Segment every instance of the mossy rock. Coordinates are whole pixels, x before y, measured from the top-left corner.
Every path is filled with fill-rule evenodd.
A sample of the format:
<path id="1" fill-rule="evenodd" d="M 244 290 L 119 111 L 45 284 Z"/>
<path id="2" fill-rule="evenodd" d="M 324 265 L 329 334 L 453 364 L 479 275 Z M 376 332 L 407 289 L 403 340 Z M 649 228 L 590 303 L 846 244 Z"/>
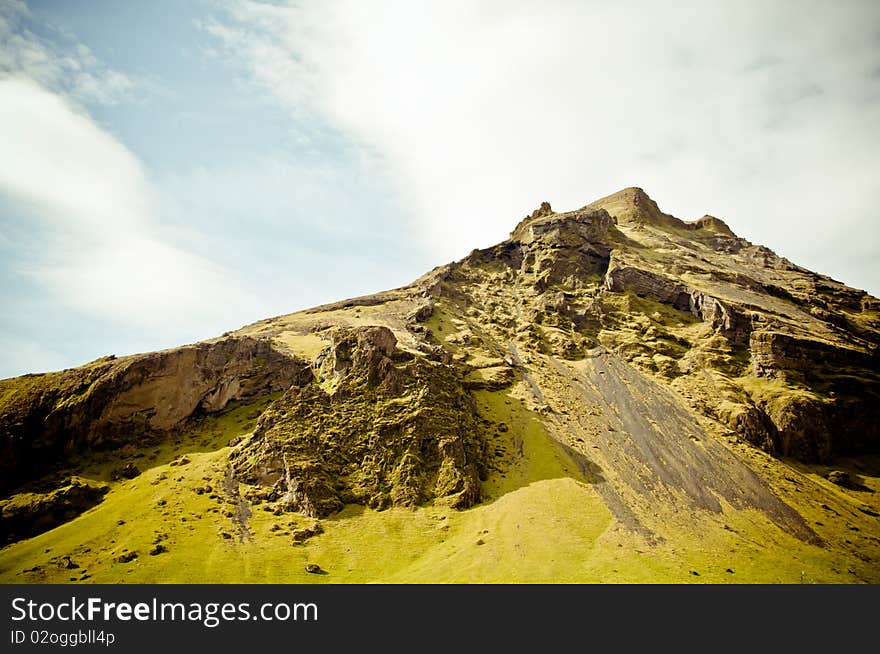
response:
<path id="1" fill-rule="evenodd" d="M 109 490 L 109 486 L 105 484 L 97 484 L 74 478 L 54 490 L 44 493 L 20 493 L 0 502 L 0 532 L 3 544 L 31 537 L 70 520 L 100 502 Z"/>
<path id="2" fill-rule="evenodd" d="M 246 483 L 275 488 L 289 509 L 315 517 L 329 516 L 351 501 L 380 508 L 390 505 L 411 507 L 442 496 L 457 506 L 469 506 L 480 500 L 479 479 L 484 447 L 475 407 L 459 371 L 454 366 L 416 357 L 395 361 L 396 339 L 387 328 L 367 327 L 339 331 L 316 379 L 304 386 L 291 388 L 264 412 L 251 439 L 230 455 L 237 478 Z M 335 380 L 328 393 L 327 377 Z"/>

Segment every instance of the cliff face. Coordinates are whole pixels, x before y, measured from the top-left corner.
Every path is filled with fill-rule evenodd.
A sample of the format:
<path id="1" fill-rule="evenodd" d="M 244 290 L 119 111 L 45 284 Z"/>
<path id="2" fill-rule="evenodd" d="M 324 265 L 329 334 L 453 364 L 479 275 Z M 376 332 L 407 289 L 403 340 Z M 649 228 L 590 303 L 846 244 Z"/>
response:
<path id="1" fill-rule="evenodd" d="M 602 470 L 601 496 L 623 525 L 662 538 L 650 521 L 659 500 L 671 510 L 723 511 L 718 497 L 733 507 L 759 510 L 783 531 L 809 543 L 818 537 L 745 463 L 719 442 L 743 440 L 774 455 L 813 462 L 880 450 L 880 300 L 800 267 L 735 235 L 723 221 L 710 215 L 689 223 L 664 213 L 641 189 L 626 189 L 577 210 L 558 214 L 546 203 L 516 226 L 508 240 L 436 269 L 407 287 L 258 322 L 219 339 L 164 352 L 98 361 L 78 369 L 0 381 L 0 482 L 6 494 L 78 454 L 170 437 L 201 416 L 219 412 L 232 401 L 247 401 L 280 393 L 257 418 L 252 432 L 234 444 L 228 455 L 229 478 L 246 486 L 248 495 L 277 509 L 323 518 L 352 503 L 379 508 L 437 503 L 466 508 L 490 496 L 483 483 L 489 471 L 513 464 L 517 456 L 490 443 L 508 428 L 479 413 L 476 396 L 497 393 L 523 404 L 584 471 Z"/>
<path id="2" fill-rule="evenodd" d="M 209 413 L 221 410 L 232 400 L 250 399 L 285 389 L 308 371 L 308 364 L 280 352 L 268 342 L 246 337 L 230 338 L 149 354 L 119 358 L 109 357 L 77 369 L 0 381 L 0 441 L 2 448 L 0 459 L 0 490 L 6 491 L 23 482 L 43 474 L 72 454 L 93 449 L 118 447 L 147 434 L 165 433 L 181 426 L 186 419 L 199 412 Z"/>

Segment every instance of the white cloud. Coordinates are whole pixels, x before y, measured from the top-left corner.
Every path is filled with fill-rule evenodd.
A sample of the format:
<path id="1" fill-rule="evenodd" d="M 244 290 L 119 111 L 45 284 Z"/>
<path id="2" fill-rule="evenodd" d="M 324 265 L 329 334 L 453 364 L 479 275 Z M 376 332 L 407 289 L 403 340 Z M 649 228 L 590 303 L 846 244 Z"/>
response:
<path id="1" fill-rule="evenodd" d="M 434 247 L 439 260 L 462 255 L 472 247 L 497 241 L 532 207 L 547 198 L 556 208 L 571 209 L 625 186 L 641 185 L 667 210 L 689 220 L 708 212 L 726 218 L 742 236 L 768 245 L 792 259 L 878 293 L 880 289 L 880 238 L 873 197 L 880 174 L 880 49 L 876 37 L 880 6 L 870 2 L 613 3 L 407 2 L 368 3 L 348 2 L 276 6 L 240 0 L 229 5 L 229 20 L 205 26 L 249 72 L 294 113 L 311 112 L 332 123 L 367 150 L 377 154 L 421 218 L 422 239 Z"/>
<path id="2" fill-rule="evenodd" d="M 33 254 L 17 263 L 18 273 L 42 286 L 55 303 L 118 325 L 132 325 L 153 331 L 157 341 L 183 335 L 207 337 L 225 317 L 227 321 L 253 306 L 228 273 L 206 259 L 181 250 L 161 237 L 153 210 L 153 190 L 134 155 L 59 96 L 27 79 L 0 78 L 0 143 L 5 144 L 0 162 L 0 194 L 19 207 L 31 206 L 45 229 L 33 231 L 33 238 L 40 238 L 39 248 L 22 242 L 21 249 Z"/>
<path id="3" fill-rule="evenodd" d="M 146 183 L 137 161 L 127 149 L 92 123 L 89 117 L 71 106 L 69 102 L 26 78 L 9 77 L 0 80 L 0 129 L 5 150 L 0 160 L 0 184 L 6 191 L 51 207 L 53 217 L 74 221 L 79 228 L 87 227 L 97 234 L 130 229 L 133 224 L 144 221 L 148 213 L 144 191 Z"/>
<path id="4" fill-rule="evenodd" d="M 110 68 L 98 60 L 87 46 L 78 42 L 69 35 L 58 33 L 59 39 L 53 42 L 36 35 L 25 26 L 26 19 L 31 18 L 31 13 L 25 3 L 18 0 L 3 0 L 0 4 L 0 72 L 26 77 L 54 90 L 62 92 L 81 101 L 112 105 L 131 95 L 136 84 L 126 75 Z M 53 26 L 46 26 L 48 30 L 53 30 Z"/>

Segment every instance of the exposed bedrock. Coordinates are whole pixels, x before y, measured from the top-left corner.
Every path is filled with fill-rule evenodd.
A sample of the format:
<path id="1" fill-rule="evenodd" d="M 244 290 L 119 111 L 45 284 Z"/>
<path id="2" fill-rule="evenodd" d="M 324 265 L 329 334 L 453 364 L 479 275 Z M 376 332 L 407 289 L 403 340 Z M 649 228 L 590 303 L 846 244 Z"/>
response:
<path id="1" fill-rule="evenodd" d="M 230 455 L 235 476 L 245 483 L 264 486 L 266 498 L 281 502 L 289 510 L 317 517 L 333 514 L 347 503 L 359 503 L 381 509 L 393 505 L 413 506 L 437 498 L 462 509 L 479 501 L 479 479 L 483 456 L 482 425 L 459 372 L 455 367 L 398 351 L 393 333 L 384 327 L 338 328 L 329 349 L 318 359 L 315 379 L 301 387 L 292 387 L 262 414 L 254 433 Z"/>
<path id="2" fill-rule="evenodd" d="M 474 250 L 464 261 L 476 265 L 492 262 L 502 262 L 518 273 L 535 273 L 538 277 L 536 285 L 540 292 L 553 284 L 561 284 L 577 286 L 589 275 L 604 275 L 608 266 L 614 220 L 604 209 L 584 209 L 563 214 L 554 214 L 548 204 L 544 203 L 541 208 L 525 219 L 511 232 L 511 239 L 491 248 Z"/>
<path id="3" fill-rule="evenodd" d="M 880 412 L 878 405 L 880 394 L 875 386 L 868 397 L 836 396 L 832 398 L 822 398 L 810 393 L 762 398 L 752 406 L 742 407 L 731 417 L 730 425 L 750 442 L 777 456 L 788 457 L 807 462 L 828 462 L 839 456 L 876 452 L 879 436 Z"/>
<path id="4" fill-rule="evenodd" d="M 613 261 L 605 276 L 605 287 L 612 292 L 622 292 L 631 291 L 637 295 L 650 297 L 683 311 L 689 310 L 691 302 L 689 288 L 685 285 L 652 272 L 625 265 Z"/>
<path id="5" fill-rule="evenodd" d="M 285 389 L 309 375 L 308 365 L 276 350 L 266 341 L 245 337 L 230 337 L 222 340 L 153 353 L 117 359 L 110 357 L 77 369 L 0 381 L 0 493 L 48 471 L 71 453 L 88 448 L 115 447 L 147 433 L 162 433 L 177 426 L 197 412 L 217 412 L 233 400 L 251 399 Z"/>
<path id="6" fill-rule="evenodd" d="M 630 291 L 638 295 L 652 298 L 680 310 L 689 312 L 701 320 L 709 323 L 724 336 L 734 343 L 740 345 L 747 345 L 751 327 L 750 318 L 742 311 L 730 304 L 678 281 L 663 276 L 659 274 L 623 264 L 614 260 L 612 255 L 610 266 L 605 276 L 605 288 L 612 292 L 623 292 Z"/>
<path id="7" fill-rule="evenodd" d="M 6 500 L 0 501 L 0 546 L 36 535 L 70 520 L 100 502 L 109 489 L 107 485 L 90 483 L 77 479 L 69 479 L 66 483 L 49 492 L 22 493 Z"/>
<path id="8" fill-rule="evenodd" d="M 880 367 L 877 355 L 819 341 L 771 331 L 758 331 L 751 334 L 750 345 L 753 373 L 756 377 L 799 386 L 804 389 L 802 393 L 771 395 L 756 400 L 757 408 L 770 420 L 753 421 L 744 432 L 751 441 L 765 446 L 769 436 L 771 452 L 808 461 L 827 461 L 838 455 L 877 451 L 880 440 Z"/>
<path id="9" fill-rule="evenodd" d="M 843 372 L 850 368 L 861 368 L 880 373 L 880 355 L 834 345 L 821 341 L 773 331 L 757 331 L 752 333 L 749 341 L 754 375 L 760 377 L 811 381 L 827 379 L 829 371 Z"/>

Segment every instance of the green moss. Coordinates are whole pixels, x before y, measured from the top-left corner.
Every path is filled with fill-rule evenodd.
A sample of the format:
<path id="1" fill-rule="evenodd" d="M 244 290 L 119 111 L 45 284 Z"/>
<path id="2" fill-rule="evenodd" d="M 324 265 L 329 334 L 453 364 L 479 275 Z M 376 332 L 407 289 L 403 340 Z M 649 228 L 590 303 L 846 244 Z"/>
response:
<path id="1" fill-rule="evenodd" d="M 437 302 L 431 315 L 423 324 L 431 333 L 435 342 L 442 344 L 445 348 L 454 353 L 460 349 L 458 345 L 447 342 L 447 337 L 458 331 L 458 328 L 453 321 L 456 318 L 454 313 L 447 307 L 445 302 Z"/>
<path id="2" fill-rule="evenodd" d="M 806 387 L 785 382 L 781 379 L 758 377 L 751 375 L 744 375 L 736 380 L 755 402 L 759 402 L 774 406 L 796 399 L 805 400 L 812 402 L 826 402 L 828 398 L 824 398 Z"/>

